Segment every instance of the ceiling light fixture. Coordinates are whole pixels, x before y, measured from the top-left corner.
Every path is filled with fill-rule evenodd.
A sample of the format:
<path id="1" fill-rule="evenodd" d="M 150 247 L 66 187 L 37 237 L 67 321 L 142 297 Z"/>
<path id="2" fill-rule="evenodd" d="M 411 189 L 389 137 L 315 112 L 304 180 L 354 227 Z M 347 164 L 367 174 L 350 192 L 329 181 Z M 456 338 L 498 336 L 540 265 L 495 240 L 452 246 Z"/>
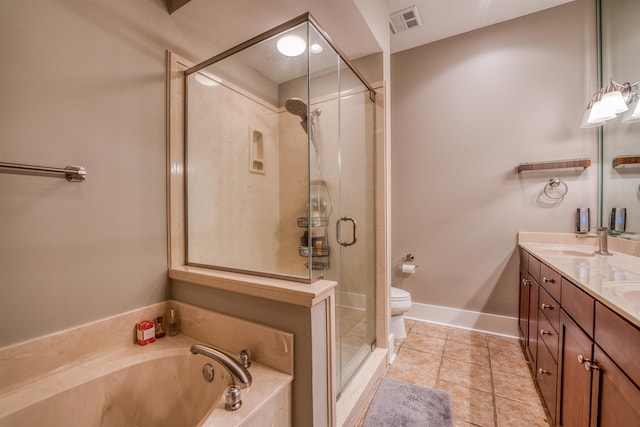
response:
<path id="1" fill-rule="evenodd" d="M 301 37 L 294 35 L 288 35 L 279 39 L 277 43 L 277 48 L 279 52 L 286 56 L 292 57 L 301 55 L 306 49 L 306 42 Z"/>
<path id="2" fill-rule="evenodd" d="M 323 47 L 320 44 L 316 43 L 312 43 L 309 48 L 311 53 L 317 54 L 322 52 L 323 51 Z"/>

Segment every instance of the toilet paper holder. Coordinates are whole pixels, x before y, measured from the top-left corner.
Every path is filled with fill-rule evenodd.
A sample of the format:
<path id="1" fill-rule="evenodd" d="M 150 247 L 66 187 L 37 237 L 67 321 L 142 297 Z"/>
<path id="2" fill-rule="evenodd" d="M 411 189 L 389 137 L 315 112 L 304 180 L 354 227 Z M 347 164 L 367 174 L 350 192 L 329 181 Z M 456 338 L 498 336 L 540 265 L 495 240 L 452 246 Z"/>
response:
<path id="1" fill-rule="evenodd" d="M 415 258 L 413 254 L 407 254 L 401 263 L 400 268 L 403 273 L 408 274 L 414 274 L 416 269 L 419 267 L 413 263 L 415 262 L 413 262 Z"/>

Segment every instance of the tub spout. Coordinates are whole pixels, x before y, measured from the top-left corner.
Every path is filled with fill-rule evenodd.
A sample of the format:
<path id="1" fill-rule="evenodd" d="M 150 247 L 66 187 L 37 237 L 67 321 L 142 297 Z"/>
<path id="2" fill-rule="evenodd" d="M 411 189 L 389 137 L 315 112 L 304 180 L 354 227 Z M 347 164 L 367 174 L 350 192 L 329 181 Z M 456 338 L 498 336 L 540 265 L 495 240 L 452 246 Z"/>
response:
<path id="1" fill-rule="evenodd" d="M 252 378 L 250 373 L 242 364 L 223 352 L 212 347 L 200 344 L 193 344 L 190 350 L 192 354 L 199 354 L 210 358 L 220 363 L 230 374 L 234 382 L 234 384 L 241 388 L 248 388 L 252 383 Z"/>

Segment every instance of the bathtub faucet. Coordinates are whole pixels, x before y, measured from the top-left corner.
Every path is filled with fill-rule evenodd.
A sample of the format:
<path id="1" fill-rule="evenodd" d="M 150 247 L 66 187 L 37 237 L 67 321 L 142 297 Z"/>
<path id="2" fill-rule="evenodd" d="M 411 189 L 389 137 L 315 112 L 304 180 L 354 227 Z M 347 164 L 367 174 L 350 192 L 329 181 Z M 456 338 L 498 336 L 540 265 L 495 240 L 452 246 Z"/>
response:
<path id="1" fill-rule="evenodd" d="M 234 384 L 241 388 L 248 388 L 252 383 L 252 377 L 248 370 L 239 362 L 223 352 L 212 347 L 201 344 L 193 344 L 190 350 L 192 354 L 199 354 L 210 358 L 221 364 L 230 374 L 234 382 Z"/>

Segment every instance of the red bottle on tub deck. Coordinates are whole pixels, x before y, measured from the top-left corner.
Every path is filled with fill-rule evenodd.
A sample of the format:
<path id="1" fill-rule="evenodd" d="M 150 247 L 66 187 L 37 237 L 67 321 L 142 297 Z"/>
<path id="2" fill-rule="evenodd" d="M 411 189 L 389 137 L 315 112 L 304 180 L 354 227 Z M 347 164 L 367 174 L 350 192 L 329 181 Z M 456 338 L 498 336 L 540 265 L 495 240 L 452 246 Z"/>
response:
<path id="1" fill-rule="evenodd" d="M 139 345 L 144 345 L 155 342 L 155 325 L 153 321 L 149 320 L 145 320 L 137 323 L 137 341 Z"/>

